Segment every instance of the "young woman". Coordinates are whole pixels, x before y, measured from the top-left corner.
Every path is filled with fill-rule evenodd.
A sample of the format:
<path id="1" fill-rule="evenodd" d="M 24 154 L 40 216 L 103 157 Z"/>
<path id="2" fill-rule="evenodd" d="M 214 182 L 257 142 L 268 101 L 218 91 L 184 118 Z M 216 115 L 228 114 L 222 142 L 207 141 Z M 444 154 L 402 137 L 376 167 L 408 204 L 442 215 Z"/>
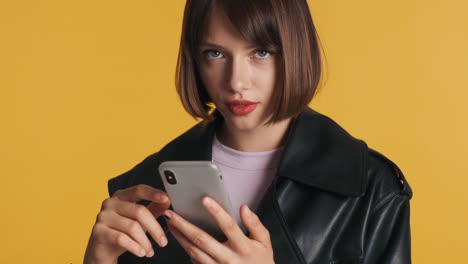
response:
<path id="1" fill-rule="evenodd" d="M 386 157 L 371 149 L 364 142 L 353 137 L 332 120 L 308 107 L 319 83 L 321 72 L 321 58 L 318 40 L 306 0 L 189 0 L 186 4 L 177 72 L 177 89 L 187 113 L 204 120 L 129 171 L 108 181 L 110 197 L 104 201 L 93 229 L 85 255 L 85 263 L 320 263 L 411 263 L 410 248 L 409 201 L 413 192 L 398 167 Z M 157 171 L 159 163 L 169 160 L 211 160 L 221 168 L 236 213 L 232 217 L 214 201 L 206 197 L 201 201 L 228 238 L 223 244 L 169 209 L 170 203 Z"/>

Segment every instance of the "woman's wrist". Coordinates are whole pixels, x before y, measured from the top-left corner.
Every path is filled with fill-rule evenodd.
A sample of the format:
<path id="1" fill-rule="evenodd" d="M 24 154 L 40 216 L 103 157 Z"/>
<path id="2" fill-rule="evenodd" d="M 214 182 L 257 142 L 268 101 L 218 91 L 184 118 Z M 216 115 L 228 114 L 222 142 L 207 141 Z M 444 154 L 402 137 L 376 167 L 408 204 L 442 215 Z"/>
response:
<path id="1" fill-rule="evenodd" d="M 83 264 L 117 264 L 117 261 L 116 260 L 106 261 L 94 259 L 88 258 L 90 259 L 85 258 Z"/>
<path id="2" fill-rule="evenodd" d="M 117 259 L 100 259 L 95 256 L 93 256 L 89 254 L 85 254 L 84 261 L 83 259 L 83 264 L 117 264 Z"/>

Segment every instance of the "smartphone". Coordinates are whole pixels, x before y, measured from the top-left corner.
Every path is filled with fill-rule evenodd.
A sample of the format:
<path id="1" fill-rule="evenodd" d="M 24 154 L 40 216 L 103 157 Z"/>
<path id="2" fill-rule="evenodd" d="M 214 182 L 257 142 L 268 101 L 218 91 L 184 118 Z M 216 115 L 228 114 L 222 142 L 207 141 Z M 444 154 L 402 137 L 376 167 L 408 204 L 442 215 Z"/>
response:
<path id="1" fill-rule="evenodd" d="M 214 218 L 209 214 L 201 203 L 202 197 L 208 196 L 216 201 L 232 216 L 232 211 L 231 204 L 227 190 L 225 187 L 220 169 L 212 161 L 167 161 L 160 164 L 159 169 L 159 173 L 167 193 L 170 198 L 173 210 L 190 222 L 205 231 L 219 241 L 225 241 L 226 237 L 219 227 Z"/>

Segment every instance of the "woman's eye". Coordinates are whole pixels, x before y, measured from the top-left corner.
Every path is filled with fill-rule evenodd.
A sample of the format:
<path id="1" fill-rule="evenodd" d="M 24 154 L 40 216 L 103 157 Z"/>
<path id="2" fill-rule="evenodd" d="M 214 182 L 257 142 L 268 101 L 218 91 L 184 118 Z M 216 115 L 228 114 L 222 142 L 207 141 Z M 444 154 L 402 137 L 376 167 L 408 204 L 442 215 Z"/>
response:
<path id="1" fill-rule="evenodd" d="M 221 52 L 214 50 L 208 50 L 204 52 L 208 57 L 208 58 L 215 59 L 220 58 L 221 56 Z"/>
<path id="2" fill-rule="evenodd" d="M 271 52 L 264 50 L 259 50 L 255 52 L 257 58 L 266 58 L 270 56 L 271 54 Z"/>

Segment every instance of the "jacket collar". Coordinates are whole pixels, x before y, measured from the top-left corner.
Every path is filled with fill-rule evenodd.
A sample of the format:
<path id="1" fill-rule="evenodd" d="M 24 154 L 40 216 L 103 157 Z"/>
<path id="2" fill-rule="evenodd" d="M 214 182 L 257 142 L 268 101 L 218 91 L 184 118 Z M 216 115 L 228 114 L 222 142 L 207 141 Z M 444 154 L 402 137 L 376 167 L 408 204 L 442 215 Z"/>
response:
<path id="1" fill-rule="evenodd" d="M 278 177 L 288 178 L 303 184 L 324 190 L 348 196 L 363 196 L 367 180 L 367 146 L 364 141 L 354 138 L 330 118 L 308 108 L 294 119 L 289 130 L 285 148 L 278 169 Z M 219 117 L 212 122 L 202 121 L 164 147 L 159 153 L 159 157 L 163 160 L 211 160 L 211 150 L 216 128 L 223 119 Z"/>

